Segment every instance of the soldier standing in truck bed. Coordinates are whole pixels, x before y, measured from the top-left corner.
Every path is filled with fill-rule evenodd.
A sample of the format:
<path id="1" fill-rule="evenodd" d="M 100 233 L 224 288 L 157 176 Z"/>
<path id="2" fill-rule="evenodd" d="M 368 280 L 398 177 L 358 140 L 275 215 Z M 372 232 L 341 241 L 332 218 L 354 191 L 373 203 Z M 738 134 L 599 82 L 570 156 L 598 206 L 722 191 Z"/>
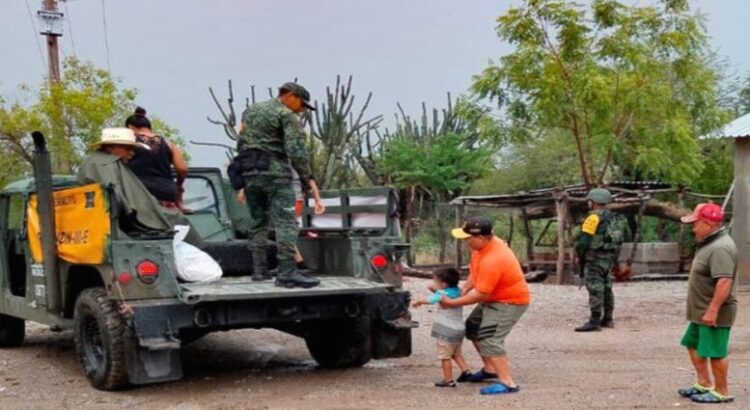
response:
<path id="1" fill-rule="evenodd" d="M 294 258 L 298 233 L 298 228 L 295 215 L 295 195 L 292 183 L 292 167 L 297 173 L 304 189 L 309 189 L 315 201 L 315 213 L 322 213 L 324 209 L 317 186 L 312 174 L 308 152 L 305 146 L 305 134 L 297 115 L 307 109 L 315 109 L 310 103 L 310 93 L 299 84 L 289 82 L 281 85 L 277 98 L 252 105 L 246 109 L 242 116 L 237 160 L 244 180 L 244 191 L 252 220 L 249 230 L 250 249 L 253 255 L 254 280 L 270 279 L 266 259 L 266 247 L 269 225 L 272 221 L 276 229 L 276 240 L 278 251 L 279 270 L 275 285 L 285 287 L 314 287 L 320 283 L 319 279 L 298 273 Z"/>
<path id="2" fill-rule="evenodd" d="M 581 226 L 581 230 L 575 242 L 575 247 L 580 263 L 583 267 L 583 275 L 582 279 L 589 293 L 589 304 L 591 315 L 589 320 L 581 326 L 576 328 L 577 332 L 597 331 L 604 327 L 614 327 L 613 319 L 614 301 L 612 272 L 618 259 L 620 247 L 622 243 L 622 232 L 619 228 L 615 214 L 605 207 L 612 201 L 612 194 L 608 190 L 600 188 L 591 189 L 586 198 L 591 211 Z"/>

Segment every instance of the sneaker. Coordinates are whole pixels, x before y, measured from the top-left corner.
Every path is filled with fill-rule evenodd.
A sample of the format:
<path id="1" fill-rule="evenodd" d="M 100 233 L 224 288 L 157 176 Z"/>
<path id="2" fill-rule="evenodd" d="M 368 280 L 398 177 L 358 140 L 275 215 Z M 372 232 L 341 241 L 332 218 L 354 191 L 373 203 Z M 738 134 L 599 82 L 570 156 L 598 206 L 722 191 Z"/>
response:
<path id="1" fill-rule="evenodd" d="M 470 370 L 465 370 L 467 371 L 462 372 L 458 378 L 455 380 L 459 383 L 462 383 L 470 381 L 472 374 Z"/>
<path id="2" fill-rule="evenodd" d="M 458 386 L 456 384 L 454 380 L 445 381 L 447 380 L 443 380 L 435 383 L 435 387 L 450 387 L 454 388 Z"/>

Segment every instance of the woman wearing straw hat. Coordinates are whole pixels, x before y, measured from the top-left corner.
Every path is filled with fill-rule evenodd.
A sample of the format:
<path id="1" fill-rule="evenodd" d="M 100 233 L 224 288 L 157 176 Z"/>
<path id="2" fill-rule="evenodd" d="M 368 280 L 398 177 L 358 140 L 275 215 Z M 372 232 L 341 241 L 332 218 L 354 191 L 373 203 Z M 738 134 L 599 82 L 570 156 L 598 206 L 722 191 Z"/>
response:
<path id="1" fill-rule="evenodd" d="M 125 230 L 130 233 L 160 231 L 172 231 L 175 225 L 190 225 L 189 221 L 179 212 L 162 207 L 138 178 L 126 165 L 134 156 L 136 147 L 149 148 L 137 142 L 133 131 L 127 128 L 104 128 L 101 134 L 100 141 L 90 146 L 96 149 L 87 155 L 78 172 L 78 180 L 80 184 L 91 183 L 99 183 L 106 186 L 112 186 L 116 194 Z M 185 241 L 196 246 L 202 242 L 200 235 L 194 229 L 190 229 Z"/>

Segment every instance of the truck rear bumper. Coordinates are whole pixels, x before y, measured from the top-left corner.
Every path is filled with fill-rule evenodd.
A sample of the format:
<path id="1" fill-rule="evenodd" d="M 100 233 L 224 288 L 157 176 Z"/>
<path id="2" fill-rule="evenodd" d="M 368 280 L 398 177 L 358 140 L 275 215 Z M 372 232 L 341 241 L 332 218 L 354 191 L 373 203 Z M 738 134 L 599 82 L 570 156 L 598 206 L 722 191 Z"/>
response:
<path id="1" fill-rule="evenodd" d="M 154 350 L 177 348 L 181 345 L 181 336 L 188 331 L 201 331 L 205 333 L 223 330 L 270 327 L 276 328 L 297 334 L 304 331 L 305 326 L 314 326 L 315 321 L 367 317 L 379 328 L 398 330 L 409 330 L 411 322 L 408 314 L 409 292 L 382 288 L 376 292 L 340 294 L 313 296 L 239 300 L 217 300 L 189 304 L 174 300 L 145 300 L 128 302 L 133 314 L 130 317 L 132 327 L 142 347 Z"/>

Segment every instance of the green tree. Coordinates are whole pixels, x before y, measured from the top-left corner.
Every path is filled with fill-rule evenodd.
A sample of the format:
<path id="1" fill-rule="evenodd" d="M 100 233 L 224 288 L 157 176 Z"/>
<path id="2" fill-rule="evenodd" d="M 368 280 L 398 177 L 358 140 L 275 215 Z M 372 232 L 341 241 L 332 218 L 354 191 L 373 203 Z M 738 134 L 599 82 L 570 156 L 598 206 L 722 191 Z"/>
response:
<path id="1" fill-rule="evenodd" d="M 569 135 L 559 132 L 555 132 L 529 140 L 516 141 L 500 150 L 496 155 L 497 169 L 487 176 L 475 182 L 470 193 L 477 195 L 487 195 L 525 191 L 545 187 L 560 186 L 580 182 L 580 172 L 576 155 L 576 149 L 574 145 L 568 143 Z"/>
<path id="2" fill-rule="evenodd" d="M 492 64 L 474 78 L 473 89 L 478 95 L 499 103 L 514 127 L 522 129 L 532 138 L 550 131 L 561 132 L 569 137 L 566 143 L 575 147 L 581 179 L 588 185 L 600 183 L 612 172 L 618 177 L 641 178 L 660 178 L 686 184 L 700 172 L 702 157 L 696 137 L 716 128 L 726 119 L 726 114 L 717 104 L 718 75 L 708 60 L 711 55 L 702 17 L 690 11 L 687 0 L 661 0 L 657 6 L 627 6 L 615 0 L 593 0 L 588 8 L 576 3 L 556 0 L 526 0 L 523 6 L 511 8 L 498 19 L 497 35 L 515 47 L 515 51 Z"/>
<path id="3" fill-rule="evenodd" d="M 105 70 L 98 69 L 91 64 L 74 58 L 64 60 L 61 82 L 52 85 L 45 83 L 36 91 L 26 86 L 20 88 L 33 102 L 27 105 L 16 103 L 10 104 L 0 98 L 0 148 L 4 154 L 0 160 L 0 180 L 2 184 L 29 172 L 31 164 L 31 140 L 29 135 L 32 130 L 40 130 L 47 136 L 53 157 L 54 172 L 66 174 L 72 173 L 87 151 L 89 145 L 97 141 L 102 128 L 112 126 L 122 126 L 126 117 L 132 113 L 137 90 L 129 88 L 123 88 L 121 82 Z M 156 131 L 183 146 L 176 130 L 157 118 L 151 118 Z"/>
<path id="4" fill-rule="evenodd" d="M 435 201 L 446 201 L 454 198 L 467 190 L 476 179 L 481 177 L 491 170 L 490 149 L 467 145 L 464 137 L 458 134 L 450 133 L 433 138 L 427 146 L 412 139 L 397 136 L 391 140 L 385 149 L 382 160 L 382 170 L 389 178 L 389 182 L 402 189 L 416 189 Z"/>

